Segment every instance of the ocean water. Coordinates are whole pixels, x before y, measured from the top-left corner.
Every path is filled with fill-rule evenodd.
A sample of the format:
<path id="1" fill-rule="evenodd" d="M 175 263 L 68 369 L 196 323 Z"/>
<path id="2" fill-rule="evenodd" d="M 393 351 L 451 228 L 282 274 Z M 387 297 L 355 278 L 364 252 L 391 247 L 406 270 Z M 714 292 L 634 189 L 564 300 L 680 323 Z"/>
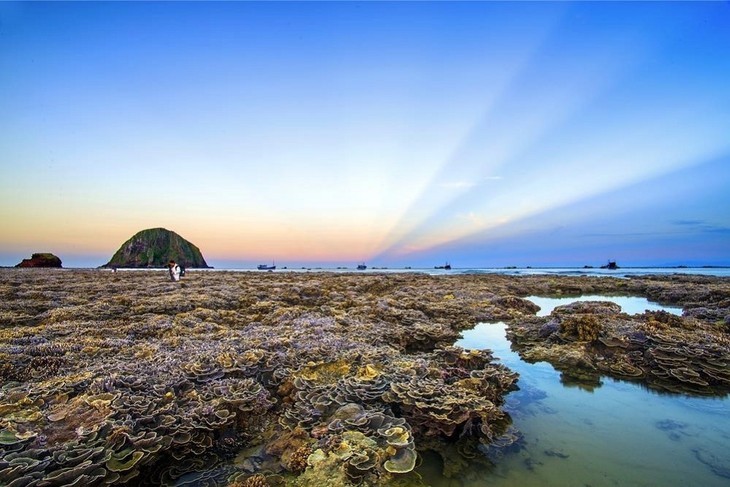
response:
<path id="1" fill-rule="evenodd" d="M 426 273 L 432 275 L 477 274 L 530 275 L 552 275 L 626 277 L 632 276 L 653 275 L 689 274 L 707 276 L 730 277 L 730 267 L 630 267 L 613 270 L 594 268 L 553 267 L 547 268 L 473 268 L 469 267 L 459 268 L 455 267 L 450 270 L 414 267 L 410 268 L 398 267 L 370 267 L 363 271 L 356 270 L 355 265 L 339 267 L 323 266 L 305 266 L 297 265 L 291 266 L 277 265 L 277 269 L 272 272 L 297 272 L 374 273 Z M 253 267 L 233 268 L 194 269 L 194 271 L 202 271 L 269 272 L 271 271 L 261 271 Z"/>
<path id="2" fill-rule="evenodd" d="M 496 273 L 510 275 L 561 275 L 584 276 L 627 277 L 633 276 L 654 275 L 689 274 L 707 276 L 730 277 L 730 267 L 627 267 L 614 270 L 595 268 L 548 267 L 550 268 L 504 268 L 482 269 L 456 269 L 448 272 L 473 273 L 477 274 L 484 273 Z"/>
<path id="3" fill-rule="evenodd" d="M 475 464 L 448 478 L 442 475 L 438 458 L 426 458 L 419 470 L 428 484 L 437 487 L 532 487 L 638 486 L 677 487 L 683 486 L 727 487 L 730 482 L 730 400 L 723 398 L 708 398 L 662 393 L 648 389 L 637 383 L 602 377 L 599 387 L 588 388 L 563 380 L 560 373 L 547 363 L 528 364 L 512 351 L 505 335 L 506 324 L 500 323 L 480 323 L 473 329 L 464 332 L 456 345 L 469 349 L 491 349 L 501 362 L 520 374 L 518 385 L 521 389 L 507 395 L 506 408 L 523 437 L 520 444 L 493 460 L 493 466 Z M 647 303 L 640 298 L 621 298 L 620 303 L 626 312 L 642 312 Z M 601 300 L 617 300 L 613 297 L 600 297 Z"/>

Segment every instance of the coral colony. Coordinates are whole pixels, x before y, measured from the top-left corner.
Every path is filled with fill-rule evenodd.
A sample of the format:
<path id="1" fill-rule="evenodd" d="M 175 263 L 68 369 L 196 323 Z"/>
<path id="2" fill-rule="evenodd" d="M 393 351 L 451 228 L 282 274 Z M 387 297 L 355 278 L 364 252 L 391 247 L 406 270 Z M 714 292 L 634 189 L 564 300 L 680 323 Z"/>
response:
<path id="1" fill-rule="evenodd" d="M 455 472 L 471 461 L 489 462 L 487 453 L 512 448 L 522 438 L 503 409 L 505 395 L 516 388 L 517 375 L 493 359 L 490 350 L 466 350 L 452 345 L 461 331 L 481 321 L 506 321 L 513 344 L 527 360 L 545 360 L 587 384 L 603 375 L 645 382 L 647 386 L 690 394 L 721 395 L 730 391 L 730 346 L 727 320 L 730 297 L 727 280 L 693 276 L 640 277 L 628 279 L 549 276 L 375 274 L 190 272 L 183 283 L 172 283 L 156 271 L 123 272 L 2 269 L 0 283 L 0 479 L 11 486 L 121 485 L 341 486 L 424 485 L 416 470 L 420 451 L 441 455 L 444 471 Z M 536 317 L 537 306 L 522 297 L 530 295 L 590 294 L 599 292 L 638 295 L 685 308 L 682 318 L 655 311 L 630 316 L 609 302 L 585 302 L 559 307 L 546 317 Z"/>

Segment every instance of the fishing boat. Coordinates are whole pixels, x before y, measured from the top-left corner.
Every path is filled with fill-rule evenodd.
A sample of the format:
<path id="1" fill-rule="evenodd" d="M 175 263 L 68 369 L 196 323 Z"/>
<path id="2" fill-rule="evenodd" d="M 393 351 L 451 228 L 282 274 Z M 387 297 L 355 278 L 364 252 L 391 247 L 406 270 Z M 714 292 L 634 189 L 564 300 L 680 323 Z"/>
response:
<path id="1" fill-rule="evenodd" d="M 272 261 L 272 265 L 262 264 L 258 265 L 257 268 L 259 270 L 275 270 L 276 268 L 275 262 Z"/>
<path id="2" fill-rule="evenodd" d="M 366 270 L 367 268 L 367 266 L 363 263 L 362 263 L 357 266 L 357 270 Z"/>
<path id="3" fill-rule="evenodd" d="M 607 264 L 600 267 L 603 269 L 615 270 L 619 268 L 615 260 L 609 260 Z"/>
<path id="4" fill-rule="evenodd" d="M 438 269 L 451 270 L 451 266 L 449 262 L 447 262 L 442 266 L 435 266 L 434 269 Z"/>

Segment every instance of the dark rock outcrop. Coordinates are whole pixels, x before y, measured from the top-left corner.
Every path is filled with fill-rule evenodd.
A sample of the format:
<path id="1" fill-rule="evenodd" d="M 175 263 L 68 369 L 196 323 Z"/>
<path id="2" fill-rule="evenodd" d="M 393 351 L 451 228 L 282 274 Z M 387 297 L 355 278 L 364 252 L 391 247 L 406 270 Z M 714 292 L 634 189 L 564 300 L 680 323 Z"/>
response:
<path id="1" fill-rule="evenodd" d="M 163 228 L 154 228 L 140 231 L 124 243 L 104 267 L 137 268 L 153 268 L 166 266 L 169 260 L 173 260 L 185 267 L 194 268 L 209 268 L 198 247 L 186 240 L 176 233 Z"/>
<path id="2" fill-rule="evenodd" d="M 14 267 L 46 268 L 62 268 L 62 262 L 60 258 L 51 253 L 33 253 L 30 259 L 24 259 Z"/>

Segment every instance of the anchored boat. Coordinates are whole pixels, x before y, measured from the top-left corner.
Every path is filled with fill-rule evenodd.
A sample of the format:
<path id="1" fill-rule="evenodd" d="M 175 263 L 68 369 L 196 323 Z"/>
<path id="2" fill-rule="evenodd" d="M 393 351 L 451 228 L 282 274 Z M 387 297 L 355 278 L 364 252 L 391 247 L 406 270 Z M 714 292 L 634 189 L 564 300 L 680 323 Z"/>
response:
<path id="1" fill-rule="evenodd" d="M 275 262 L 272 261 L 272 265 L 270 266 L 266 264 L 261 264 L 257 266 L 257 269 L 260 270 L 275 270 L 276 268 Z"/>

